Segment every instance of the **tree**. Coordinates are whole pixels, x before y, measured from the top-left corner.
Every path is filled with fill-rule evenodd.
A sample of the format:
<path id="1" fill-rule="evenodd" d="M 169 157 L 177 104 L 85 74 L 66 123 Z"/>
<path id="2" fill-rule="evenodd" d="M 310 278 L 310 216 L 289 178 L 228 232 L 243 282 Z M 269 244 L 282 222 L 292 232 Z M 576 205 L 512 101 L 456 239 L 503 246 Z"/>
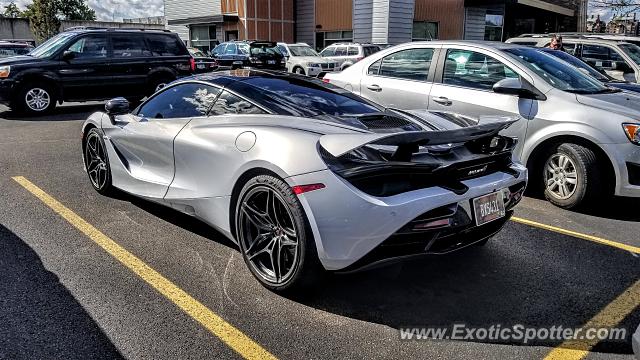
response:
<path id="1" fill-rule="evenodd" d="M 43 41 L 57 34 L 60 28 L 60 20 L 92 21 L 96 19 L 95 11 L 88 7 L 84 0 L 34 0 L 23 13 L 23 16 L 28 18 L 32 29 L 38 41 Z"/>
<path id="2" fill-rule="evenodd" d="M 64 20 L 69 20 L 92 21 L 96 20 L 96 15 L 94 10 L 88 7 L 84 0 L 56 0 L 58 11 L 58 15 Z"/>
<path id="3" fill-rule="evenodd" d="M 9 18 L 14 18 L 21 17 L 22 13 L 15 3 L 13 2 L 12 2 L 5 6 L 4 7 L 4 11 L 3 16 Z"/>
<path id="4" fill-rule="evenodd" d="M 604 10 L 609 10 L 615 14 L 621 16 L 623 16 L 640 11 L 640 0 L 591 0 L 590 3 L 591 8 L 595 9 Z"/>

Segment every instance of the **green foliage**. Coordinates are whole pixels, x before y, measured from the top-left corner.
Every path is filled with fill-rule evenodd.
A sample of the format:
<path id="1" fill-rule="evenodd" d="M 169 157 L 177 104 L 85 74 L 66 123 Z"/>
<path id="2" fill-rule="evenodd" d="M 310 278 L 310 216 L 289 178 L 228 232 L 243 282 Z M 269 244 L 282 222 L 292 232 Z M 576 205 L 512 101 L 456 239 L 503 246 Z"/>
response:
<path id="1" fill-rule="evenodd" d="M 21 15 L 29 19 L 31 27 L 38 41 L 41 42 L 55 35 L 59 32 L 61 20 L 91 21 L 96 20 L 95 11 L 88 7 L 84 0 L 34 0 Z"/>
<path id="2" fill-rule="evenodd" d="M 4 17 L 11 18 L 16 18 L 21 17 L 22 13 L 15 3 L 13 2 L 12 2 L 5 6 L 4 7 L 4 12 L 2 16 Z"/>

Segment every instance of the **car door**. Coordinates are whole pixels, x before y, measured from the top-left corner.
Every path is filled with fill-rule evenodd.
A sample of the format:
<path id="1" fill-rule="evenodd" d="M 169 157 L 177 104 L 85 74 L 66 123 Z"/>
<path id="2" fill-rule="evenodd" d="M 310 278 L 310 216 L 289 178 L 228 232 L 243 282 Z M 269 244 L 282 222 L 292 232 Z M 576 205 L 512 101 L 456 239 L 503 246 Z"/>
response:
<path id="1" fill-rule="evenodd" d="M 427 109 L 432 85 L 433 71 L 436 65 L 433 61 L 436 47 L 414 47 L 416 48 L 404 49 L 386 55 L 365 68 L 360 84 L 360 92 L 361 96 L 388 107 L 404 109 Z"/>
<path id="2" fill-rule="evenodd" d="M 174 162 L 174 140 L 178 134 L 194 117 L 205 116 L 219 93 L 218 88 L 195 82 L 175 85 L 162 90 L 139 107 L 135 113 L 116 117 L 114 126 L 104 127 L 104 132 L 112 146 L 108 148 L 110 159 L 118 159 L 122 165 L 121 167 L 112 165 L 113 181 L 115 186 L 129 192 L 156 199 L 162 199 L 174 178 L 175 169 Z"/>
<path id="3" fill-rule="evenodd" d="M 146 44 L 142 34 L 120 33 L 114 32 L 111 36 L 113 52 L 111 66 L 112 75 L 114 80 L 115 86 L 111 87 L 110 92 L 113 96 L 128 96 L 145 94 L 147 82 L 147 76 L 149 72 L 148 59 L 152 55 Z"/>
<path id="4" fill-rule="evenodd" d="M 513 95 L 499 94 L 492 91 L 493 85 L 499 81 L 508 78 L 522 78 L 522 76 L 505 63 L 490 52 L 478 48 L 450 47 L 442 49 L 439 64 L 439 74 L 437 75 L 429 96 L 429 110 L 448 111 L 476 117 L 486 115 L 495 115 L 518 116 L 522 119 L 507 129 L 503 131 L 504 134 L 517 137 L 523 140 L 526 135 L 526 131 L 534 103 L 538 100 L 526 99 Z M 520 141 L 514 153 L 514 158 L 519 158 L 524 141 Z"/>
<path id="5" fill-rule="evenodd" d="M 110 67 L 111 56 L 107 33 L 90 33 L 74 39 L 61 55 L 61 60 L 57 70 L 64 92 L 64 96 L 65 100 L 101 100 L 109 97 L 109 89 L 113 84 L 113 78 L 111 74 Z"/>

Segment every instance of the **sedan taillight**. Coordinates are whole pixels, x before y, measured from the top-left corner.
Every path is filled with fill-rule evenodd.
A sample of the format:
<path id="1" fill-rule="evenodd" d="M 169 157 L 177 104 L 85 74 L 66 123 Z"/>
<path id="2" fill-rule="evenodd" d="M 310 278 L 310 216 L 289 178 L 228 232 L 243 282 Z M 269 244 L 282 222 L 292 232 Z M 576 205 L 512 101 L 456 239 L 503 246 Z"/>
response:
<path id="1" fill-rule="evenodd" d="M 190 59 L 190 67 L 191 71 L 195 71 L 196 67 L 196 63 L 194 58 L 192 56 Z"/>

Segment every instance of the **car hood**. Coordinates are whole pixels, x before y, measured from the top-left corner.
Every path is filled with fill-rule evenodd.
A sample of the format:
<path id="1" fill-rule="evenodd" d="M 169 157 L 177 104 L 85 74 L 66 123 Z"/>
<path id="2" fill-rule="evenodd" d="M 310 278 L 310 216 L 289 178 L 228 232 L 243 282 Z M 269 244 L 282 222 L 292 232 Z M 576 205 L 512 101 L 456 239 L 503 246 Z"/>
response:
<path id="1" fill-rule="evenodd" d="M 587 95 L 576 95 L 576 99 L 581 104 L 615 113 L 636 118 L 640 118 L 640 94 L 629 92 L 620 92 L 616 93 Z"/>
<path id="2" fill-rule="evenodd" d="M 635 92 L 640 92 L 640 84 L 635 83 L 621 82 L 620 83 L 616 82 L 611 82 L 606 85 L 616 88 L 628 91 Z"/>
<path id="3" fill-rule="evenodd" d="M 292 58 L 299 62 L 310 63 L 332 63 L 332 61 L 325 59 L 321 57 L 311 56 L 297 56 L 299 57 L 294 57 Z"/>
<path id="4" fill-rule="evenodd" d="M 7 65 L 25 64 L 34 63 L 38 63 L 44 61 L 43 59 L 25 55 L 22 55 L 18 56 L 14 56 L 1 59 L 0 60 L 0 66 Z"/>

